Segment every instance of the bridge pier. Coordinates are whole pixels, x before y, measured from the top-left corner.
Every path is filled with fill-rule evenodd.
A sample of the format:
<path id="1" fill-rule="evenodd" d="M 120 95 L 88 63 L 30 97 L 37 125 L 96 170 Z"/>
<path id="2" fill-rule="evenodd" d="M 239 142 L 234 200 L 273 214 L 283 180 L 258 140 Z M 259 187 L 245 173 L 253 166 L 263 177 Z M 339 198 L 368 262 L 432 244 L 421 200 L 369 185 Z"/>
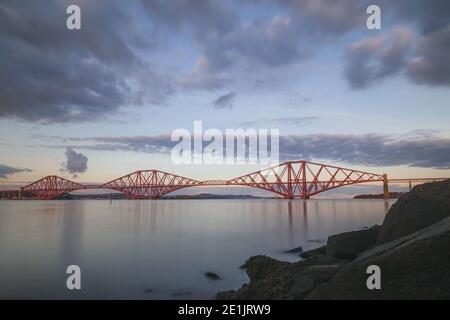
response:
<path id="1" fill-rule="evenodd" d="M 388 181 L 387 174 L 383 174 L 383 191 L 384 199 L 389 199 L 389 192 Z"/>

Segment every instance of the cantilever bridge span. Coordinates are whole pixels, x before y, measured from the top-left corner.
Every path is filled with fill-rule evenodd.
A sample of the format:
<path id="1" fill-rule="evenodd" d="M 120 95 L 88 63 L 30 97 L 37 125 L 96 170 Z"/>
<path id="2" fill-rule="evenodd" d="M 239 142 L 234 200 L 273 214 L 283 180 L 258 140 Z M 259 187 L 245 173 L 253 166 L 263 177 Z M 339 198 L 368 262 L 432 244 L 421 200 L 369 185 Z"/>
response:
<path id="1" fill-rule="evenodd" d="M 229 180 L 213 180 L 201 181 L 157 170 L 145 170 L 137 171 L 102 184 L 94 185 L 85 185 L 57 176 L 48 176 L 21 188 L 20 192 L 26 192 L 34 194 L 39 199 L 52 199 L 66 193 L 78 190 L 89 189 L 110 189 L 125 193 L 130 199 L 158 199 L 171 192 L 188 187 L 201 186 L 247 186 L 266 190 L 284 198 L 292 199 L 294 198 L 307 199 L 316 194 L 339 187 L 360 183 L 375 182 L 383 182 L 385 197 L 388 193 L 388 185 L 387 175 L 377 174 L 300 160 L 286 162 L 279 165 L 248 174 Z"/>
<path id="2" fill-rule="evenodd" d="M 29 192 L 35 194 L 40 199 L 50 199 L 76 190 L 89 189 L 111 189 L 125 193 L 129 198 L 144 199 L 158 199 L 171 192 L 184 188 L 196 186 L 248 186 L 266 190 L 285 198 L 299 198 L 306 199 L 316 194 L 338 187 L 359 183 L 382 181 L 386 178 L 382 175 L 300 160 L 302 161 L 289 161 L 282 164 L 228 180 L 213 180 L 201 181 L 157 170 L 145 170 L 137 171 L 105 183 L 97 185 L 85 185 L 56 176 L 48 176 L 21 188 L 21 192 Z"/>

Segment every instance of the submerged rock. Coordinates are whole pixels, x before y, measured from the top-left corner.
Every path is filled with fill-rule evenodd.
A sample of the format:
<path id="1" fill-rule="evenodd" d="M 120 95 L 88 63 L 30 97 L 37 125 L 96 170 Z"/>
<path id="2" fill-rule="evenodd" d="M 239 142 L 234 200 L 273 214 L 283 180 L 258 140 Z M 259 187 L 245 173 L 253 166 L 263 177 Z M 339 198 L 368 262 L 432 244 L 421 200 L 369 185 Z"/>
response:
<path id="1" fill-rule="evenodd" d="M 214 280 L 220 280 L 221 278 L 220 276 L 213 272 L 207 272 L 203 275 L 209 279 Z"/>
<path id="2" fill-rule="evenodd" d="M 296 248 L 295 248 L 285 251 L 285 253 L 299 253 L 303 252 L 303 248 L 300 246 Z"/>
<path id="3" fill-rule="evenodd" d="M 410 192 L 403 195 L 398 200 L 390 209 L 385 218 L 378 237 L 377 244 L 382 244 L 397 239 L 429 226 L 445 218 L 450 216 L 450 179 L 444 181 L 431 183 L 415 186 Z"/>
<path id="4" fill-rule="evenodd" d="M 363 230 L 354 231 L 342 233 L 330 236 L 327 242 L 326 251 L 327 255 L 329 255 L 339 259 L 348 259 L 352 260 L 360 253 L 366 250 L 375 245 L 378 235 L 381 226 L 376 225 L 371 228 Z"/>

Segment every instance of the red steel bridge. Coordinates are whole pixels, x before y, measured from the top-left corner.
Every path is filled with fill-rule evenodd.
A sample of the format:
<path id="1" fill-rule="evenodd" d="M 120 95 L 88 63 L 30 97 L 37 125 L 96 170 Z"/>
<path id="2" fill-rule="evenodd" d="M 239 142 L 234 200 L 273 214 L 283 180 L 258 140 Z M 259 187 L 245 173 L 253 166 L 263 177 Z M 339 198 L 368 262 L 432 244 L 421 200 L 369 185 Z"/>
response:
<path id="1" fill-rule="evenodd" d="M 97 189 L 110 189 L 124 193 L 131 199 L 158 199 L 171 192 L 188 187 L 211 186 L 247 186 L 262 189 L 273 193 L 283 198 L 291 199 L 295 198 L 308 199 L 316 194 L 336 188 L 360 183 L 377 182 L 383 182 L 385 197 L 388 197 L 388 182 L 425 182 L 445 180 L 444 178 L 396 179 L 387 180 L 387 174 L 377 174 L 306 161 L 301 160 L 297 161 L 289 161 L 282 164 L 228 180 L 213 180 L 201 181 L 157 170 L 140 170 L 102 184 L 91 185 L 81 184 L 55 175 L 46 177 L 12 192 L 17 192 L 19 199 L 22 193 L 32 194 L 38 199 L 51 199 L 76 190 Z"/>

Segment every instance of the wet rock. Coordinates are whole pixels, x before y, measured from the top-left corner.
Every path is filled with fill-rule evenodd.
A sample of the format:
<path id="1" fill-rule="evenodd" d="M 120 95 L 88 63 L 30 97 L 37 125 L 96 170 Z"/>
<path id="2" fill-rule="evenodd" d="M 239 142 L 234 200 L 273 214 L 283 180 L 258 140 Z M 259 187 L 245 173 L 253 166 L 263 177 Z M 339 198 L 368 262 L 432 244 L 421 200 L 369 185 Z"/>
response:
<path id="1" fill-rule="evenodd" d="M 314 249 L 302 252 L 299 256 L 304 259 L 307 258 L 311 257 L 315 255 L 324 254 L 326 254 L 326 247 L 325 245 Z"/>
<path id="2" fill-rule="evenodd" d="M 219 300 L 232 300 L 236 299 L 235 296 L 237 295 L 237 291 L 233 290 L 230 290 L 226 291 L 220 292 L 215 295 L 214 299 Z"/>
<path id="3" fill-rule="evenodd" d="M 340 269 L 340 265 L 318 265 L 316 266 L 311 266 L 306 268 L 302 271 L 294 274 L 292 283 L 286 295 L 285 299 L 303 299 L 310 292 L 319 285 L 330 280 L 338 271 Z"/>
<path id="4" fill-rule="evenodd" d="M 295 248 L 285 251 L 285 253 L 299 253 L 303 252 L 303 248 L 300 246 L 296 248 Z"/>
<path id="5" fill-rule="evenodd" d="M 290 264 L 288 262 L 280 261 L 263 255 L 254 256 L 249 258 L 244 264 L 241 268 L 245 270 L 250 278 L 250 279 L 255 281 L 266 278 L 270 274 L 278 270 L 285 267 Z"/>
<path id="6" fill-rule="evenodd" d="M 445 218 L 450 216 L 450 179 L 444 181 L 431 183 L 415 186 L 409 193 L 402 195 L 394 205 L 390 209 L 385 218 L 378 237 L 377 244 L 382 244 L 402 237 L 429 226 Z"/>
<path id="7" fill-rule="evenodd" d="M 218 293 L 215 298 L 221 300 L 236 299 L 301 299 L 318 285 L 324 281 L 328 281 L 342 266 L 337 259 L 327 256 L 321 256 L 317 255 L 295 263 L 279 261 L 266 256 L 255 256 L 247 260 L 244 266 L 250 279 L 250 283 L 245 285 L 236 291 L 232 290 Z"/>
<path id="8" fill-rule="evenodd" d="M 312 243 L 323 243 L 327 240 L 321 239 L 308 239 L 307 242 Z"/>
<path id="9" fill-rule="evenodd" d="M 366 250 L 375 245 L 378 235 L 380 228 L 378 225 L 368 229 L 348 232 L 338 234 L 330 236 L 327 242 L 326 251 L 327 255 L 329 255 L 339 259 L 348 259 L 352 260 L 360 253 Z"/>
<path id="10" fill-rule="evenodd" d="M 346 262 L 346 260 L 340 260 L 335 258 L 331 256 L 319 254 L 320 255 L 315 255 L 305 259 L 301 261 L 303 266 L 324 265 L 340 264 L 341 263 Z"/>
<path id="11" fill-rule="evenodd" d="M 218 293 L 215 298 L 219 300 L 228 299 L 276 299 L 280 297 L 285 297 L 287 292 L 289 291 L 288 283 L 292 280 L 293 270 L 292 263 L 280 261 L 274 259 L 266 256 L 255 256 L 248 259 L 243 266 L 245 269 L 250 279 L 249 284 L 242 286 L 238 291 L 229 291 Z"/>
<path id="12" fill-rule="evenodd" d="M 213 272 L 207 272 L 203 275 L 205 275 L 205 277 L 211 280 L 220 280 L 221 278 L 220 276 Z"/>

